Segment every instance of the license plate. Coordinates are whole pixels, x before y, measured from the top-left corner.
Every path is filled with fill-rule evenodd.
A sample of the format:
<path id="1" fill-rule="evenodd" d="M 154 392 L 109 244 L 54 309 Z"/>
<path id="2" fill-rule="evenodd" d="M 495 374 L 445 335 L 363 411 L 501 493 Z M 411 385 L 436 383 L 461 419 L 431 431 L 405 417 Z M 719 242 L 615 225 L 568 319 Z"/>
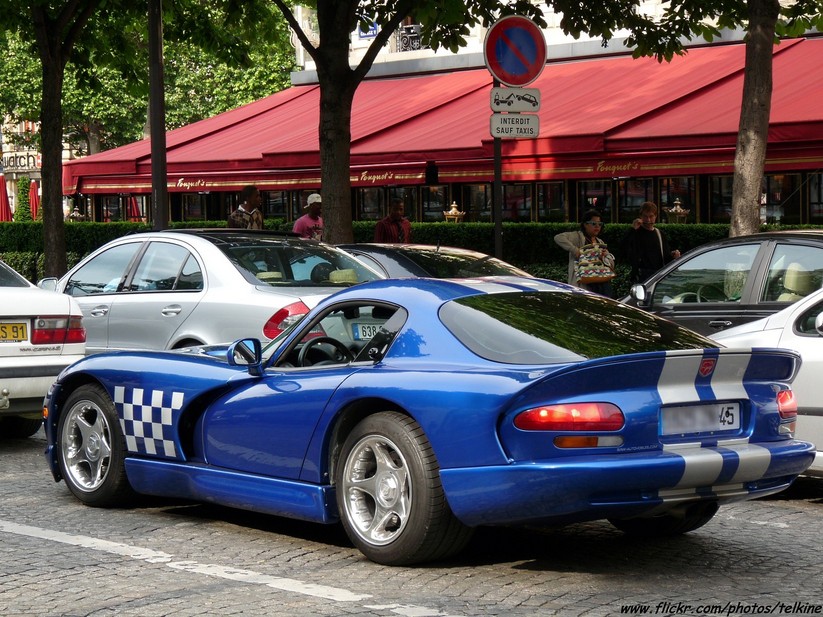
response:
<path id="1" fill-rule="evenodd" d="M 380 325 L 378 324 L 364 324 L 356 323 L 352 324 L 353 334 L 353 340 L 369 340 L 379 331 Z"/>
<path id="2" fill-rule="evenodd" d="M 28 340 L 27 327 L 27 323 L 0 323 L 0 342 L 20 342 Z"/>
<path id="3" fill-rule="evenodd" d="M 661 410 L 661 431 L 663 435 L 691 434 L 696 433 L 710 433 L 740 429 L 740 405 L 736 402 L 726 402 L 700 405 L 695 405 L 672 407 L 666 407 Z"/>

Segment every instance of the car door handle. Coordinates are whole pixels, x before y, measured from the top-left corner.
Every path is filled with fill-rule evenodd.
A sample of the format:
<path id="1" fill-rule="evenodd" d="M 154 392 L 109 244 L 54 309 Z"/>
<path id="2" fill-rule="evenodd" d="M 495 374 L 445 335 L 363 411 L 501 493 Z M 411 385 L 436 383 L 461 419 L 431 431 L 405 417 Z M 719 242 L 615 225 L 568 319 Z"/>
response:
<path id="1" fill-rule="evenodd" d="M 732 321 L 723 320 L 713 320 L 708 323 L 709 327 L 717 329 L 721 329 L 729 327 L 732 325 Z"/>
<path id="2" fill-rule="evenodd" d="M 108 311 L 109 311 L 109 307 L 104 305 L 99 306 L 95 307 L 90 310 L 90 316 L 95 317 L 101 317 L 107 315 Z"/>
<path id="3" fill-rule="evenodd" d="M 171 305 L 166 307 L 161 310 L 161 314 L 164 316 L 176 316 L 182 311 L 182 307 L 179 305 Z"/>

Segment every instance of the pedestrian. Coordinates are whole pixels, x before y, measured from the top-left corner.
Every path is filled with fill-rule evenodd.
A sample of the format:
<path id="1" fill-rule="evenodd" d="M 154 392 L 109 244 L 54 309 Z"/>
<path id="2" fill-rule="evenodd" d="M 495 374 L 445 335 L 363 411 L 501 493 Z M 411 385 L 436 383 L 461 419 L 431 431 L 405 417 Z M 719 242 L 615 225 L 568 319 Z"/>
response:
<path id="1" fill-rule="evenodd" d="M 658 209 L 654 202 L 648 201 L 642 204 L 640 210 L 640 216 L 634 220 L 623 240 L 622 247 L 627 260 L 631 267 L 630 279 L 632 283 L 641 283 L 666 264 L 680 257 L 680 251 L 670 249 L 666 236 L 655 225 L 657 217 Z"/>
<path id="2" fill-rule="evenodd" d="M 250 229 L 263 229 L 263 215 L 259 208 L 261 201 L 261 197 L 259 191 L 255 185 L 247 185 L 241 190 L 240 197 L 240 203 L 234 211 L 230 213 L 227 223 L 227 227 L 233 228 Z"/>
<path id="3" fill-rule="evenodd" d="M 400 198 L 392 198 L 390 203 L 389 212 L 387 216 L 377 222 L 375 229 L 374 241 L 382 243 L 410 243 L 412 238 L 412 230 L 410 221 L 404 216 L 405 208 L 404 201 Z"/>
<path id="4" fill-rule="evenodd" d="M 295 221 L 293 227 L 293 232 L 304 238 L 308 238 L 318 240 L 322 240 L 324 229 L 324 223 L 321 215 L 322 203 L 321 195 L 317 193 L 313 193 L 308 196 L 306 205 L 304 207 L 306 213 Z"/>
<path id="5" fill-rule="evenodd" d="M 579 230 L 560 233 L 554 236 L 555 243 L 569 253 L 568 276 L 568 282 L 573 285 L 608 297 L 613 297 L 611 280 L 614 276 L 615 260 L 614 255 L 608 251 L 606 243 L 599 237 L 604 225 L 600 212 L 596 210 L 589 210 L 584 215 Z"/>

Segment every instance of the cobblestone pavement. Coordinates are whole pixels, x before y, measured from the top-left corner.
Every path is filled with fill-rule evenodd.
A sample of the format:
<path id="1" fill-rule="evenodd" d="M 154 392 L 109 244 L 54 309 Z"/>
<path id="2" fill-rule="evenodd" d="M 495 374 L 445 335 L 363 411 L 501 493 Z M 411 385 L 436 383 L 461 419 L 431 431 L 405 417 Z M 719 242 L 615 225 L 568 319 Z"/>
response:
<path id="1" fill-rule="evenodd" d="M 823 481 L 803 478 L 784 494 L 763 500 L 725 506 L 704 529 L 666 541 L 632 541 L 603 521 L 554 529 L 482 529 L 465 552 L 451 562 L 409 568 L 388 568 L 371 563 L 350 545 L 341 529 L 252 514 L 214 506 L 148 499 L 137 508 L 110 510 L 85 507 L 72 497 L 63 483 L 54 483 L 45 465 L 43 432 L 27 440 L 0 440 L 0 615 L 7 617 L 50 616 L 174 616 L 232 615 L 421 617 L 472 616 L 566 616 L 742 614 L 823 615 Z"/>

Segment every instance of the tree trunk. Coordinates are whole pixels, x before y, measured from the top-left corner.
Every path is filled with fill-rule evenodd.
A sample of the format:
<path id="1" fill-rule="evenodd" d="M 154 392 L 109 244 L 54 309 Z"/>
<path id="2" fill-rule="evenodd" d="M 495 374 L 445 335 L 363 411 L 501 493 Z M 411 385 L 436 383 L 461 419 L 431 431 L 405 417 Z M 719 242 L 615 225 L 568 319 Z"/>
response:
<path id="1" fill-rule="evenodd" d="M 734 166 L 732 214 L 730 236 L 746 235 L 757 232 L 760 227 L 760 207 L 769 124 L 772 90 L 773 48 L 776 22 L 780 8 L 778 0 L 748 0 L 749 26 L 746 42 L 745 67 L 740 120 Z"/>
<path id="2" fill-rule="evenodd" d="M 42 43 L 40 51 L 43 75 L 43 95 L 41 108 L 40 127 L 42 143 L 42 199 L 41 203 L 43 227 L 45 264 L 44 270 L 45 276 L 61 277 L 67 270 L 67 264 L 64 219 L 62 205 L 62 151 L 63 147 L 62 92 L 65 60 L 62 56 L 60 43 L 48 38 L 48 49 L 44 51 Z M 38 37 L 41 41 L 47 37 L 44 33 L 43 38 Z"/>

